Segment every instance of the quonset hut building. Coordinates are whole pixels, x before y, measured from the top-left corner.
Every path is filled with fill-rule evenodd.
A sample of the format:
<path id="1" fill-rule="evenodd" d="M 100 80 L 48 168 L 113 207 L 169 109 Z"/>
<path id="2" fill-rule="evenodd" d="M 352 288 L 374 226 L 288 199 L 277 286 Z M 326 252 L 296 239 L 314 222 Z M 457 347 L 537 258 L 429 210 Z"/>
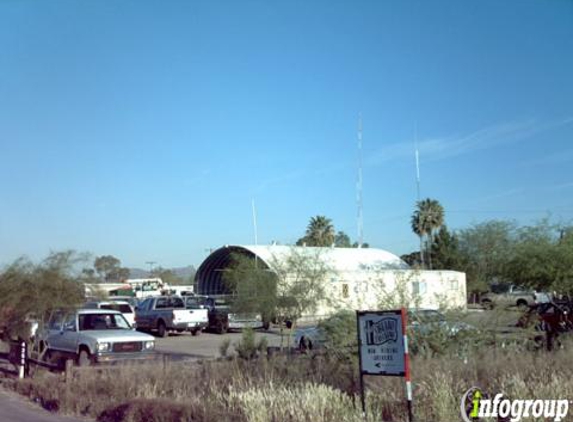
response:
<path id="1" fill-rule="evenodd" d="M 257 261 L 263 269 L 276 273 L 289 271 L 287 261 L 294 254 L 316 263 L 318 259 L 323 268 L 329 268 L 324 273 L 324 281 L 330 304 L 322 304 L 314 317 L 327 316 L 339 309 L 360 310 L 376 310 L 404 305 L 411 308 L 429 309 L 448 308 L 466 308 L 466 282 L 465 273 L 453 271 L 435 271 L 411 269 L 406 263 L 397 256 L 385 250 L 373 248 L 350 248 L 290 246 L 276 245 L 233 245 L 222 247 L 212 252 L 198 268 L 195 279 L 197 293 L 203 295 L 224 295 L 230 293 L 224 281 L 224 273 L 229 270 L 232 264 L 232 257 L 237 254 Z"/>

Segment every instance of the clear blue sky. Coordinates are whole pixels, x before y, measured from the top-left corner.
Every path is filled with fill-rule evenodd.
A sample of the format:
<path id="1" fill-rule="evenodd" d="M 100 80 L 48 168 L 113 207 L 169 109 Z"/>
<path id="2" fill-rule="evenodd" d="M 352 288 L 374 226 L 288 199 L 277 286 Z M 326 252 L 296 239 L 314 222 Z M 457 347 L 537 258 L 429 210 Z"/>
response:
<path id="1" fill-rule="evenodd" d="M 307 1 L 160 1 L 0 0 L 0 264 L 6 264 L 23 254 L 38 260 L 53 250 L 73 249 L 117 256 L 124 265 L 143 267 L 150 259 L 165 267 L 201 264 L 208 248 L 254 242 L 251 201 L 256 202 L 260 243 L 292 243 L 303 234 L 311 215 L 325 215 L 355 240 L 356 236 L 357 115 L 362 112 L 364 123 L 364 238 L 372 245 L 400 254 L 415 250 L 418 240 L 410 231 L 409 219 L 416 201 L 414 131 L 417 123 L 422 197 L 436 198 L 445 206 L 447 226 L 456 230 L 487 219 L 515 219 L 523 225 L 549 215 L 557 222 L 571 222 L 573 212 L 573 2 L 564 0 L 418 1 Z"/>

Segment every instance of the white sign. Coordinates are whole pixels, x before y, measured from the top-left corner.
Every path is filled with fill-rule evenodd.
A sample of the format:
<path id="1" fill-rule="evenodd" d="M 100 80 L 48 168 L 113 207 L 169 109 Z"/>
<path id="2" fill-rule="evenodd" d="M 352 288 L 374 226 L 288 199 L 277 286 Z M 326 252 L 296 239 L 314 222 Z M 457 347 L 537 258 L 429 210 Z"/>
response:
<path id="1" fill-rule="evenodd" d="M 378 312 L 358 312 L 358 323 L 359 349 L 361 369 L 363 374 L 404 376 L 406 372 L 405 357 L 405 349 L 402 325 L 402 315 L 401 311 L 380 311 Z"/>

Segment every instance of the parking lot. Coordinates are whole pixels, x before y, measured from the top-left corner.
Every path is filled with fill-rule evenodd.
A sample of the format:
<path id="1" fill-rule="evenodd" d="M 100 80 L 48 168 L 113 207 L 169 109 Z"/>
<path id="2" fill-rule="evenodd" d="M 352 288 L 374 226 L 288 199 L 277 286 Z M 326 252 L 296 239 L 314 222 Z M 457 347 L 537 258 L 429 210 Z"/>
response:
<path id="1" fill-rule="evenodd" d="M 228 339 L 232 342 L 229 348 L 229 353 L 233 352 L 233 345 L 240 341 L 241 337 L 241 332 L 232 332 L 222 335 L 206 332 L 194 337 L 190 333 L 172 334 L 165 338 L 156 338 L 156 352 L 173 360 L 191 360 L 209 358 L 214 358 L 220 356 L 219 350 L 224 341 Z M 267 338 L 268 346 L 278 347 L 281 343 L 281 338 L 279 328 L 272 328 L 267 331 L 256 331 L 255 335 L 257 343 L 263 337 Z M 288 330 L 285 330 L 284 341 L 287 341 Z"/>

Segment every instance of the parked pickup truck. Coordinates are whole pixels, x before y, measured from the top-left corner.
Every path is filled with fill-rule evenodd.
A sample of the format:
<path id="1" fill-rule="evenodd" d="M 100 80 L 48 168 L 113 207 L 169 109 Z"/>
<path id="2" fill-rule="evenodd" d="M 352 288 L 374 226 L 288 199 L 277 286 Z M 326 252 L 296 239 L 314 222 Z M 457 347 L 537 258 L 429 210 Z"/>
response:
<path id="1" fill-rule="evenodd" d="M 244 328 L 251 328 L 256 329 L 260 328 L 269 329 L 269 322 L 263 322 L 261 314 L 251 313 L 232 313 L 230 304 L 223 298 L 216 298 L 204 296 L 194 295 L 185 297 L 186 305 L 188 309 L 205 308 L 208 312 L 208 328 L 213 331 L 219 334 L 223 334 L 231 330 L 240 330 Z"/>
<path id="2" fill-rule="evenodd" d="M 481 302 L 484 307 L 488 309 L 492 309 L 496 306 L 500 306 L 504 307 L 515 306 L 522 308 L 539 303 L 544 303 L 550 301 L 550 297 L 547 293 L 538 292 L 522 287 L 510 284 L 500 284 L 491 284 L 491 291 L 487 293 L 482 297 Z"/>
<path id="3" fill-rule="evenodd" d="M 130 325 L 119 311 L 100 309 L 80 309 L 75 311 L 61 311 L 55 312 L 46 325 L 37 334 L 41 353 L 47 357 L 69 357 L 73 359 L 81 366 L 85 366 L 98 362 L 110 362 L 129 359 L 138 359 L 153 358 L 154 352 L 155 338 L 147 334 L 136 332 Z"/>
<path id="4" fill-rule="evenodd" d="M 178 332 L 189 331 L 194 335 L 199 335 L 208 323 L 208 313 L 207 309 L 187 309 L 183 298 L 178 296 L 159 296 L 147 298 L 137 306 L 135 320 L 137 329 L 143 331 L 157 331 L 159 337 L 166 337 L 170 331 L 176 331 Z"/>

